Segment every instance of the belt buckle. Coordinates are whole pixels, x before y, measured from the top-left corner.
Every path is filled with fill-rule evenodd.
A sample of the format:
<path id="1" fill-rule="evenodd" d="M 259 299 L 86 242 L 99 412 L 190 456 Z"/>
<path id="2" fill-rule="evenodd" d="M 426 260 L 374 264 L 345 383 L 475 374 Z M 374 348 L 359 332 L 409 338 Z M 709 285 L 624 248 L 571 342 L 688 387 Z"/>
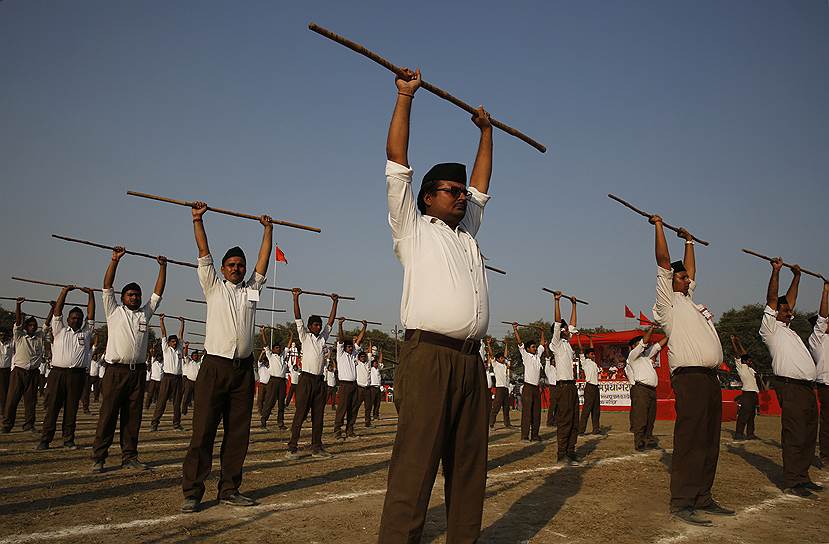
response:
<path id="1" fill-rule="evenodd" d="M 136 368 L 136 364 L 134 362 L 130 362 L 132 363 L 129 363 L 129 370 L 132 372 L 134 372 Z"/>

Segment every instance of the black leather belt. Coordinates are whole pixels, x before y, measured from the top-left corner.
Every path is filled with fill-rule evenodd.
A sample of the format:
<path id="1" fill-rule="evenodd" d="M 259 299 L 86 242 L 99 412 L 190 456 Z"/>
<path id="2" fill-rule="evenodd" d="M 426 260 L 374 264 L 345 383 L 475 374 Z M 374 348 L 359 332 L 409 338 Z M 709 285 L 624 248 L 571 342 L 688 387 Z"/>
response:
<path id="1" fill-rule="evenodd" d="M 717 368 L 705 367 L 693 366 L 691 367 L 680 367 L 673 371 L 673 375 L 688 374 L 703 374 L 716 376 Z"/>
<path id="2" fill-rule="evenodd" d="M 781 382 L 790 384 L 801 385 L 809 387 L 814 387 L 815 382 L 807 380 L 796 379 L 782 376 L 775 376 L 776 379 Z"/>
<path id="3" fill-rule="evenodd" d="M 557 380 L 556 385 L 561 384 L 574 384 L 577 382 L 574 380 Z"/>
<path id="4" fill-rule="evenodd" d="M 462 353 L 468 355 L 478 353 L 480 349 L 480 340 L 469 339 L 463 340 L 453 338 L 440 334 L 429 331 L 425 331 L 417 329 L 406 329 L 404 337 L 407 341 L 413 339 L 418 342 L 422 342 L 448 348 Z"/>
<path id="5" fill-rule="evenodd" d="M 646 388 L 653 391 L 656 391 L 656 386 L 651 386 L 640 382 L 636 382 L 634 385 Z"/>

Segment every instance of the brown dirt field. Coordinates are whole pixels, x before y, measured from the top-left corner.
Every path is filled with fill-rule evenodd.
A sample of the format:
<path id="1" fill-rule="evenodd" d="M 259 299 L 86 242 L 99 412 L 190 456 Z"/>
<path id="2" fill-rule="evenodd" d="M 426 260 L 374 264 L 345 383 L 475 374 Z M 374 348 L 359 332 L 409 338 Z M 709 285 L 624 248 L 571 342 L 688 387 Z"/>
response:
<path id="1" fill-rule="evenodd" d="M 141 459 L 153 466 L 147 471 L 121 470 L 118 444 L 109 451 L 112 463 L 103 474 L 88 473 L 97 409 L 94 404 L 92 415 L 79 414 L 78 451 L 62 450 L 60 435 L 47 452 L 34 452 L 39 436 L 17 429 L 0 437 L 0 544 L 47 541 L 127 543 L 136 542 L 163 543 L 193 541 L 234 542 L 375 542 L 384 495 L 388 463 L 396 427 L 394 406 L 383 403 L 383 419 L 372 429 L 357 428 L 363 436 L 338 445 L 331 438 L 332 412 L 327 410 L 325 442 L 334 459 L 289 461 L 284 459 L 287 431 L 252 432 L 242 492 L 260 501 L 260 507 L 236 508 L 217 505 L 215 471 L 208 483 L 206 508 L 197 514 L 179 514 L 181 464 L 189 433 L 171 431 L 169 411 L 158 432 L 150 434 L 145 416 L 140 443 Z M 783 495 L 778 487 L 782 469 L 779 445 L 780 419 L 759 416 L 757 433 L 763 440 L 735 444 L 732 438 L 733 423 L 724 425 L 715 495 L 721 503 L 739 510 L 735 518 L 715 518 L 714 528 L 693 528 L 671 519 L 667 512 L 672 422 L 657 422 L 656 433 L 666 450 L 634 453 L 625 413 L 604 412 L 601 420 L 609 435 L 579 437 L 578 451 L 586 459 L 582 467 L 555 467 L 554 429 L 543 428 L 541 444 L 522 444 L 518 433 L 498 426 L 491 434 L 489 470 L 481 542 L 579 542 L 624 544 L 638 542 L 678 543 L 683 542 L 827 542 L 822 525 L 829 496 L 812 501 Z M 428 513 L 423 542 L 445 542 L 445 528 L 442 481 L 439 474 Z M 813 469 L 813 480 L 829 483 L 829 473 Z M 308 428 L 301 439 L 308 444 Z"/>

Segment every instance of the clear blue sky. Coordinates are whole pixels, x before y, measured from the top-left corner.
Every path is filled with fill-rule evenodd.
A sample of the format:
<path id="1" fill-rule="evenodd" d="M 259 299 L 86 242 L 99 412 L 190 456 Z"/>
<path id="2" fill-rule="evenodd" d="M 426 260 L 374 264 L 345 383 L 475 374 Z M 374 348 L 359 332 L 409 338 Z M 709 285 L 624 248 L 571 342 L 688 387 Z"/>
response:
<path id="1" fill-rule="evenodd" d="M 384 142 L 395 94 L 391 73 L 306 29 L 311 20 L 366 45 L 398 64 L 421 67 L 425 79 L 474 104 L 482 103 L 496 116 L 548 145 L 546 155 L 497 131 L 492 196 L 479 240 L 483 252 L 510 275 L 490 277 L 492 334 L 504 334 L 499 320 L 549 318 L 551 305 L 541 286 L 571 291 L 592 303 L 580 316 L 582 323 L 621 322 L 624 305 L 649 310 L 654 298 L 653 232 L 649 224 L 604 196 L 611 191 L 713 242 L 699 251 L 699 299 L 716 313 L 763 298 L 769 266 L 738 251 L 747 246 L 829 273 L 826 223 L 829 162 L 829 6 L 826 1 L 470 2 L 465 4 L 440 2 L 168 2 L 4 0 L 0 5 L 0 177 L 3 181 L 0 295 L 54 296 L 53 290 L 11 282 L 11 274 L 99 285 L 109 257 L 105 252 L 52 240 L 49 233 L 60 233 L 194 261 L 196 256 L 188 210 L 125 197 L 127 188 L 156 193 L 321 226 L 321 235 L 279 228 L 276 235 L 291 264 L 280 268 L 279 284 L 334 290 L 359 298 L 342 312 L 384 322 L 387 330 L 398 320 L 402 277 L 385 220 Z M 410 156 L 418 179 L 436 161 L 473 161 L 478 134 L 465 113 L 421 90 L 415 102 Z M 240 243 L 252 259 L 262 234 L 257 223 L 213 215 L 205 221 L 214 254 Z M 200 316 L 183 298 L 201 296 L 194 271 L 170 266 L 165 312 Z M 135 279 L 150 291 L 157 267 L 153 262 L 126 256 L 116 284 Z M 804 277 L 800 308 L 815 309 L 820 282 Z M 306 299 L 306 312 L 327 312 L 324 300 Z"/>

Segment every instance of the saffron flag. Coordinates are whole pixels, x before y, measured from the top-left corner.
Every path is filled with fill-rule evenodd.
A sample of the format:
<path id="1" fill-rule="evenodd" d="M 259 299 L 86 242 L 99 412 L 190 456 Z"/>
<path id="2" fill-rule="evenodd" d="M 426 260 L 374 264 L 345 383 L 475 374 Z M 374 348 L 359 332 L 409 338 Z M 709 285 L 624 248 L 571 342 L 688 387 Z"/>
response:
<path id="1" fill-rule="evenodd" d="M 640 326 L 648 326 L 653 325 L 653 324 L 640 310 L 639 318 Z"/>
<path id="2" fill-rule="evenodd" d="M 282 262 L 286 264 L 288 263 L 288 262 L 283 251 L 279 248 L 278 243 L 275 247 L 275 261 L 278 262 Z"/>
<path id="3" fill-rule="evenodd" d="M 625 317 L 628 318 L 635 318 L 635 315 L 630 308 L 626 305 L 625 306 Z"/>

